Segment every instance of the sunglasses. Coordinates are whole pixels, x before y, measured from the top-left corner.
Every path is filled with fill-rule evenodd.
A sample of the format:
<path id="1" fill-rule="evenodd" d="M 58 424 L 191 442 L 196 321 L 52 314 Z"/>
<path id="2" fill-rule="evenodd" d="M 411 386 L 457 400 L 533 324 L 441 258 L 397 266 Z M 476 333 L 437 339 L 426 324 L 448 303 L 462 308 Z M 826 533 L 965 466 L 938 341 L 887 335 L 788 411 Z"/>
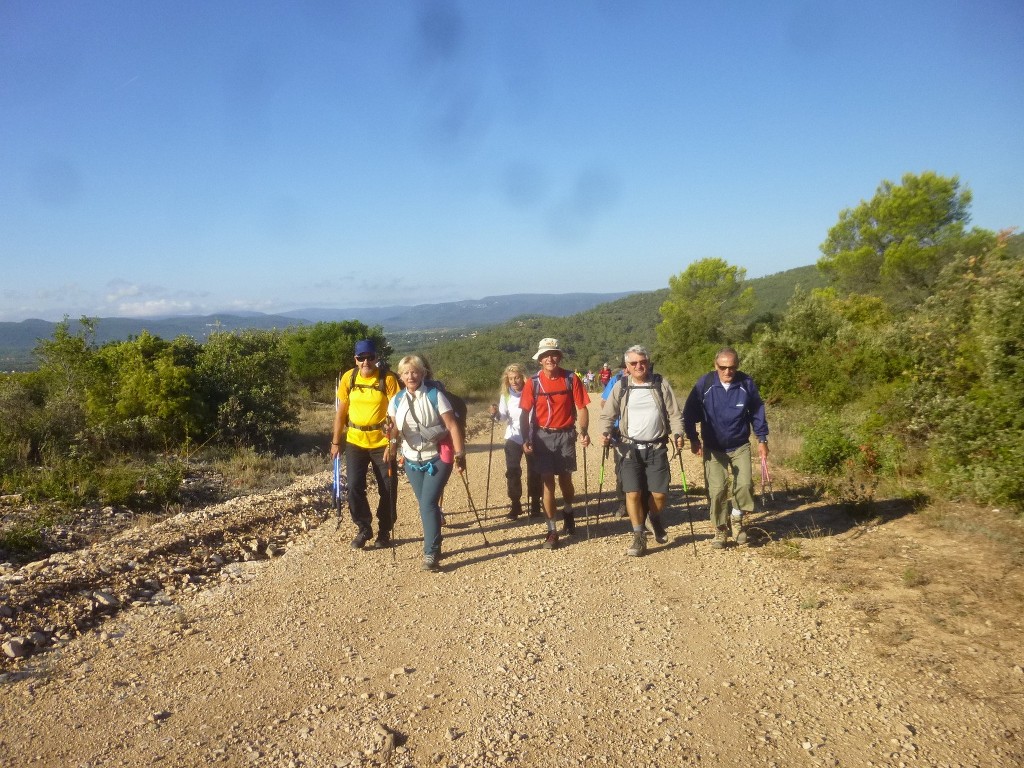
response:
<path id="1" fill-rule="evenodd" d="M 718 365 L 717 368 L 722 371 L 737 371 L 738 366 L 734 365 L 730 366 L 726 366 Z"/>
<path id="2" fill-rule="evenodd" d="M 376 359 L 376 355 L 358 355 L 354 358 L 359 362 L 363 362 L 372 361 Z"/>

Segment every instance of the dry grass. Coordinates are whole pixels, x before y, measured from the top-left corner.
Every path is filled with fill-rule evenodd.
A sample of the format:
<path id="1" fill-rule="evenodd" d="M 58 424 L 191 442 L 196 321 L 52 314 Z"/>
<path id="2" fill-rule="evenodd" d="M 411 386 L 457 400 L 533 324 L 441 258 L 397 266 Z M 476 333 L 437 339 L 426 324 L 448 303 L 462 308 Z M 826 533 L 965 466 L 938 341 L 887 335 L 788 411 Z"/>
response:
<path id="1" fill-rule="evenodd" d="M 800 539 L 794 538 L 787 538 L 776 541 L 772 541 L 763 546 L 761 550 L 766 557 L 779 560 L 803 560 L 809 557 L 803 552 Z"/>

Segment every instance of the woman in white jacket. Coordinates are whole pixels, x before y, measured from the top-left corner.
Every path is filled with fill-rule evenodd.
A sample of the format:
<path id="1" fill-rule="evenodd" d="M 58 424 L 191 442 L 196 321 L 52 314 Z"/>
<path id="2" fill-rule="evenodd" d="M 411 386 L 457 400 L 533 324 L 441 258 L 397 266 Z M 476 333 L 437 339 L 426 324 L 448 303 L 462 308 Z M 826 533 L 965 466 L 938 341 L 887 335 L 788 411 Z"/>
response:
<path id="1" fill-rule="evenodd" d="M 523 514 L 522 498 L 522 462 L 524 455 L 523 443 L 524 438 L 520 431 L 520 398 L 527 380 L 527 373 L 524 367 L 516 362 L 506 368 L 501 377 L 499 403 L 490 406 L 490 414 L 496 421 L 507 423 L 504 448 L 506 464 L 506 479 L 508 496 L 511 502 L 511 510 L 507 518 L 514 520 Z M 529 517 L 540 517 L 541 487 L 541 479 L 533 468 L 532 457 L 526 455 L 527 489 L 530 508 Z"/>

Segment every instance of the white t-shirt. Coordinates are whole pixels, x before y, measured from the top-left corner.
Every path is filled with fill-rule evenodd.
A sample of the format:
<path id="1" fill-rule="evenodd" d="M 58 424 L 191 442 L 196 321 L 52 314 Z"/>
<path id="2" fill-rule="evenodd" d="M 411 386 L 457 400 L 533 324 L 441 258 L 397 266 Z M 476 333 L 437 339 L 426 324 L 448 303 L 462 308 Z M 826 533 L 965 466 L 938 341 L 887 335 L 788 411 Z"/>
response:
<path id="1" fill-rule="evenodd" d="M 511 440 L 521 445 L 524 441 L 520 428 L 520 418 L 522 411 L 520 404 L 522 392 L 517 393 L 510 391 L 507 397 L 501 397 L 498 404 L 498 421 L 508 421 L 504 439 Z"/>
<path id="2" fill-rule="evenodd" d="M 421 386 L 415 391 L 404 390 L 391 399 L 387 412 L 402 433 L 402 453 L 409 460 L 418 462 L 427 461 L 438 455 L 437 443 L 423 438 L 422 431 L 445 426 L 440 414 L 451 412 L 453 408 L 443 392 L 437 391 L 437 411 L 430 401 L 425 387 Z M 409 414 L 412 407 L 414 414 Z"/>
<path id="3" fill-rule="evenodd" d="M 664 437 L 661 408 L 650 384 L 636 385 L 630 382 L 626 406 L 628 410 L 628 417 L 626 421 L 629 433 L 624 436 L 631 440 L 639 442 L 650 442 Z"/>

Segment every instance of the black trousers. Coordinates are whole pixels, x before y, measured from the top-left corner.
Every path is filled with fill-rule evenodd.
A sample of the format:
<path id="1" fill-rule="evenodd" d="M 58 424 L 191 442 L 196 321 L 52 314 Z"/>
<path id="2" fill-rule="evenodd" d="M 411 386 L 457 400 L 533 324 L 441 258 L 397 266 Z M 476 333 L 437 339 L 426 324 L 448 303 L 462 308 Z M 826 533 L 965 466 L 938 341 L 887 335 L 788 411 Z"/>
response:
<path id="1" fill-rule="evenodd" d="M 513 440 L 506 440 L 504 447 L 506 466 L 506 479 L 508 498 L 513 501 L 520 500 L 523 494 L 522 477 L 522 462 L 525 452 L 522 445 Z M 533 457 L 526 455 L 526 467 L 528 496 L 532 499 L 539 499 L 542 495 L 542 484 L 540 476 L 535 470 L 533 464 Z"/>
<path id="2" fill-rule="evenodd" d="M 392 510 L 392 482 L 387 473 L 387 466 L 384 461 L 384 448 L 374 449 L 366 449 L 347 442 L 345 450 L 349 507 L 352 519 L 360 530 L 372 532 L 372 520 L 367 492 L 367 474 L 372 468 L 379 492 L 379 500 L 376 512 L 379 531 L 390 533 L 393 527 Z"/>

